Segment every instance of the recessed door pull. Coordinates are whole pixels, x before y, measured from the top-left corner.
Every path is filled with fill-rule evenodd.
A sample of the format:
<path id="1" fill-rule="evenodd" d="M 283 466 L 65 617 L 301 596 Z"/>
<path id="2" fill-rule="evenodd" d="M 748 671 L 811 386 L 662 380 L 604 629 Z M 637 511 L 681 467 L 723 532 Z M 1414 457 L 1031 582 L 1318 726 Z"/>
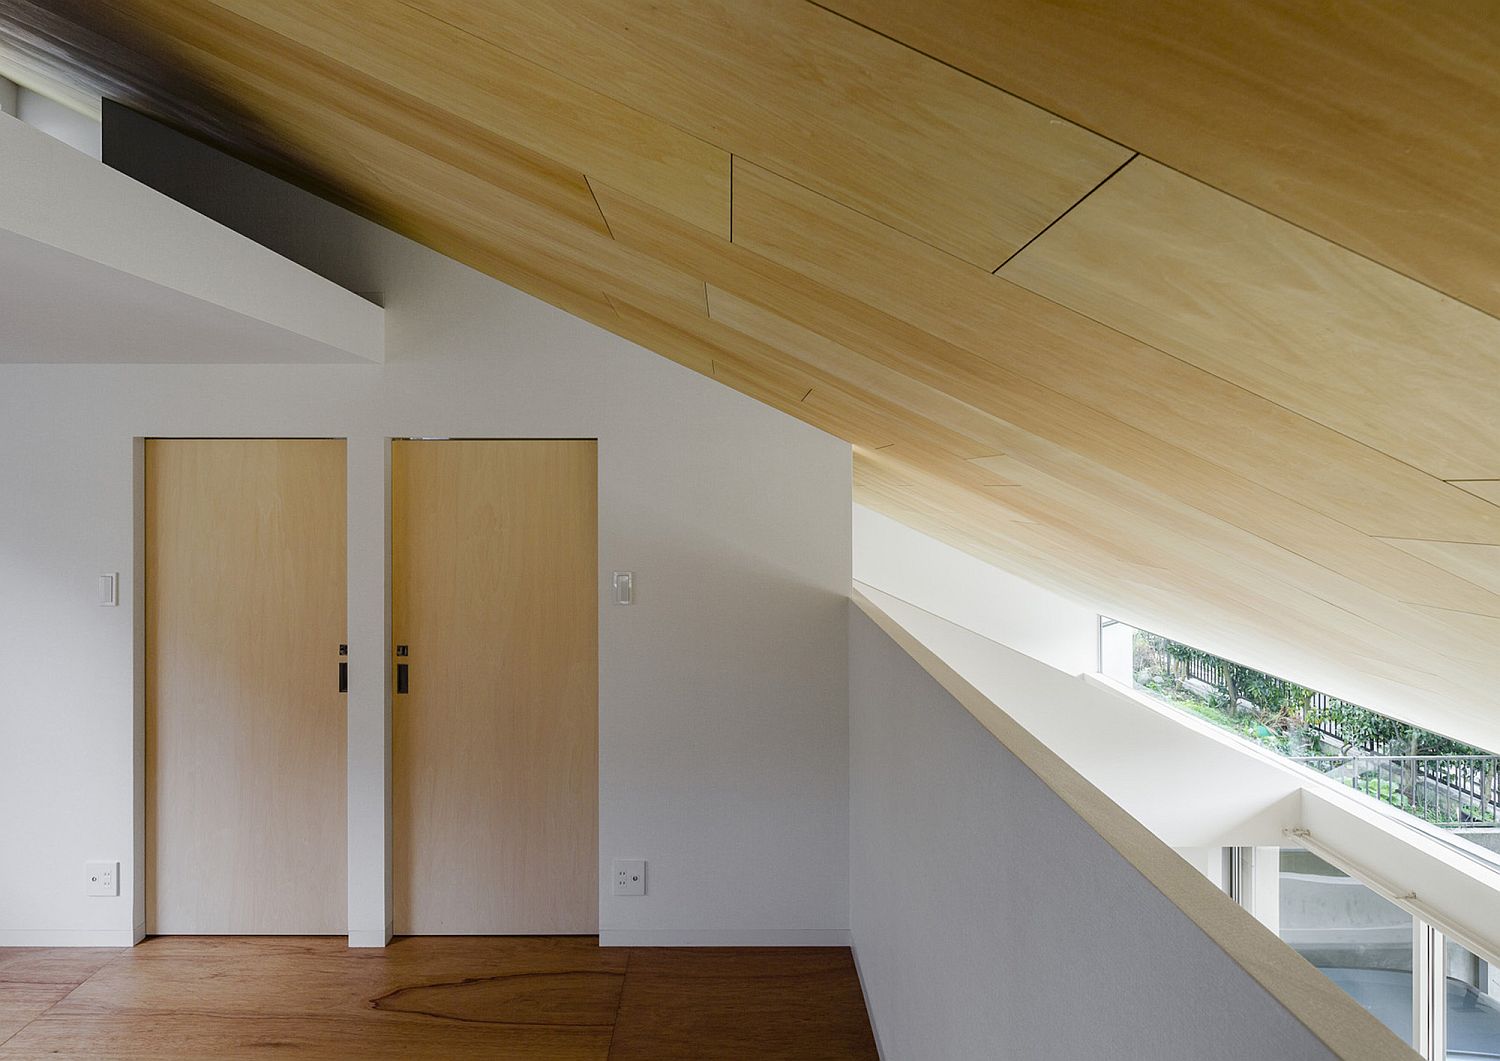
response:
<path id="1" fill-rule="evenodd" d="M 348 668 L 347 659 L 348 649 L 347 644 L 339 644 L 339 666 L 338 689 L 339 693 L 346 693 L 348 690 Z"/>

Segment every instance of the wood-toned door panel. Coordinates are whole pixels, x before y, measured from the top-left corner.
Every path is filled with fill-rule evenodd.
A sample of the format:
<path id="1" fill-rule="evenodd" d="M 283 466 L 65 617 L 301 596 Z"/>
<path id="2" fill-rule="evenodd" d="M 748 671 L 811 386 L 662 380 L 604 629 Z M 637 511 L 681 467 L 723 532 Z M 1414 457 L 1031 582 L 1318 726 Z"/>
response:
<path id="1" fill-rule="evenodd" d="M 146 442 L 147 930 L 154 933 L 341 933 L 346 927 L 345 696 L 339 690 L 339 649 L 346 636 L 345 445 L 341 440 L 152 439 Z"/>
<path id="2" fill-rule="evenodd" d="M 404 934 L 593 932 L 597 930 L 597 591 L 596 443 L 584 440 L 396 441 L 393 454 L 392 615 L 397 667 L 406 666 L 406 692 L 395 694 L 392 753 L 396 932 Z"/>

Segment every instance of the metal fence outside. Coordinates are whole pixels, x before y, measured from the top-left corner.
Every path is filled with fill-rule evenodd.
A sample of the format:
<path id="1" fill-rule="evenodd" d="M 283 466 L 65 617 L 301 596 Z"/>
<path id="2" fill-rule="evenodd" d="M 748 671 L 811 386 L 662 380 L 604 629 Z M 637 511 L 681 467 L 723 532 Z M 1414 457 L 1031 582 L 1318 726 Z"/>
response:
<path id="1" fill-rule="evenodd" d="M 1436 755 L 1398 756 L 1355 754 L 1336 756 L 1293 756 L 1287 757 L 1430 822 L 1443 827 L 1494 826 L 1500 799 L 1500 756 L 1476 755 Z"/>
<path id="2" fill-rule="evenodd" d="M 1269 713 L 1288 705 L 1299 724 L 1344 748 L 1344 755 L 1287 755 L 1290 760 L 1316 770 L 1437 826 L 1496 826 L 1500 811 L 1500 755 L 1403 755 L 1401 746 L 1387 740 L 1362 744 L 1345 733 L 1329 710 L 1333 698 L 1266 675 L 1260 684 L 1273 690 L 1271 698 L 1278 703 L 1256 705 Z M 1138 630 L 1135 664 L 1169 675 L 1179 683 L 1192 679 L 1227 695 L 1230 684 L 1225 662 L 1195 654 L 1186 658 L 1169 651 L 1170 640 Z"/>

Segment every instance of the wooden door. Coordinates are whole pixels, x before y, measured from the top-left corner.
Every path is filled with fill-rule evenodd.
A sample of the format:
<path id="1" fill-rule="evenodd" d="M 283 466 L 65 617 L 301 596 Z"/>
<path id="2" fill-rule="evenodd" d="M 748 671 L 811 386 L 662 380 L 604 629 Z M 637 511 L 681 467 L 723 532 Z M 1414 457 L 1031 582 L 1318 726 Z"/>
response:
<path id="1" fill-rule="evenodd" d="M 394 921 L 397 934 L 597 932 L 597 674 L 596 443 L 585 440 L 398 440 L 393 453 L 392 612 L 396 677 L 393 712 Z"/>
<path id="2" fill-rule="evenodd" d="M 332 934 L 346 931 L 345 695 L 339 689 L 339 650 L 345 636 L 345 445 L 341 440 L 183 439 L 146 442 L 146 697 L 147 931 L 155 933 Z"/>

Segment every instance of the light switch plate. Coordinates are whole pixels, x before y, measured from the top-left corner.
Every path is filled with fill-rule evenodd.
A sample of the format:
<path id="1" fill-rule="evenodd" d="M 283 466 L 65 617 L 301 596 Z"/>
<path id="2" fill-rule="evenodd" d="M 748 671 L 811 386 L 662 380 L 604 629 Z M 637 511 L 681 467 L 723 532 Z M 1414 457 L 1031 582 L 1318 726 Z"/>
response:
<path id="1" fill-rule="evenodd" d="M 618 896 L 642 896 L 646 894 L 646 860 L 614 859 L 613 864 L 613 895 Z"/>
<path id="2" fill-rule="evenodd" d="M 98 604 L 102 607 L 113 607 L 118 605 L 118 573 L 101 573 L 98 577 Z"/>
<path id="3" fill-rule="evenodd" d="M 87 895 L 112 897 L 119 895 L 119 863 L 115 861 L 91 861 L 86 863 Z"/>

